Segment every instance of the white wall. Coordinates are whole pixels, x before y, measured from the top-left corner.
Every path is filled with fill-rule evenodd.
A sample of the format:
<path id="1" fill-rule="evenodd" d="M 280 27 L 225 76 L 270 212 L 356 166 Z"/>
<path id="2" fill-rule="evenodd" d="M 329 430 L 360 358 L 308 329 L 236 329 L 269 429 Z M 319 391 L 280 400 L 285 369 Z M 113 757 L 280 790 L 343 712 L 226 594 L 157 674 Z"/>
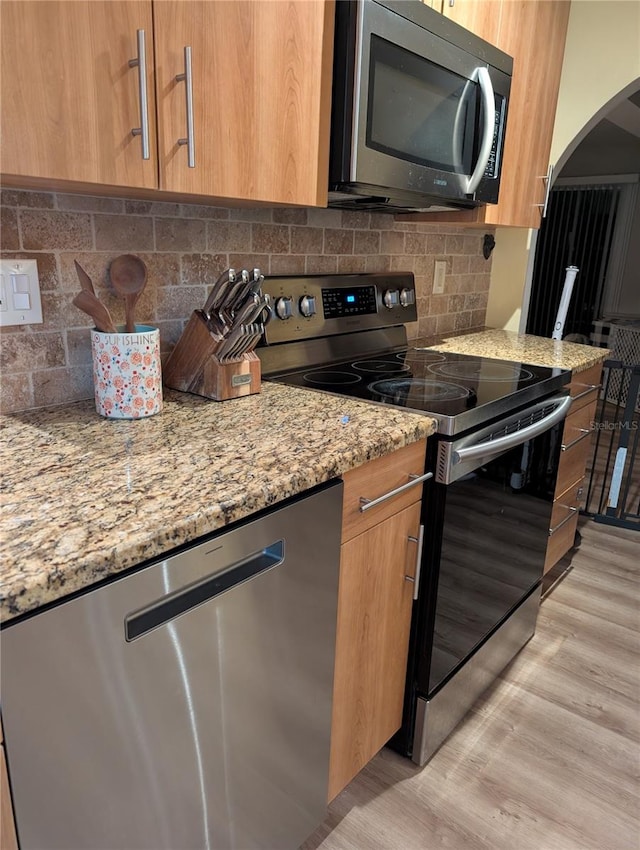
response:
<path id="1" fill-rule="evenodd" d="M 556 175 L 587 132 L 616 104 L 640 87 L 640 0 L 572 0 L 550 158 L 556 165 Z M 515 317 L 522 308 L 529 260 L 529 232 L 519 229 L 497 228 L 487 318 L 487 326 L 515 329 Z M 500 242 L 504 248 L 499 251 Z"/>
<path id="2" fill-rule="evenodd" d="M 572 0 L 552 143 L 550 160 L 560 167 L 589 129 L 597 123 L 611 107 L 610 101 L 618 95 L 618 103 L 640 86 L 640 0 Z"/>
<path id="3" fill-rule="evenodd" d="M 492 257 L 491 281 L 486 318 L 486 326 L 518 332 L 520 326 L 524 277 L 529 251 L 531 231 L 526 228 L 504 228 L 496 228 L 495 238 L 496 242 Z"/>

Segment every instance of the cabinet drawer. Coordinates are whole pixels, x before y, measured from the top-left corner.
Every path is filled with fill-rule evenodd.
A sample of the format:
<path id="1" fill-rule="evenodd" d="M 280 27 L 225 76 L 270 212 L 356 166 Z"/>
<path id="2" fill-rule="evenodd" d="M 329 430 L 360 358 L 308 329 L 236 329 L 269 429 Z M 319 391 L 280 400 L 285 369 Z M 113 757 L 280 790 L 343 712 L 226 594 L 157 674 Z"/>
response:
<path id="1" fill-rule="evenodd" d="M 579 514 L 579 508 L 583 498 L 584 478 L 582 478 L 559 495 L 554 501 L 550 525 L 550 532 L 547 549 L 544 568 L 545 573 L 553 567 L 566 553 L 573 545 Z"/>
<path id="2" fill-rule="evenodd" d="M 582 372 L 577 373 L 572 376 L 572 380 L 568 387 L 570 394 L 574 400 L 572 404 L 571 412 L 572 414 L 581 408 L 589 404 L 597 401 L 602 374 L 602 364 L 599 363 Z"/>
<path id="3" fill-rule="evenodd" d="M 591 426 L 595 410 L 595 402 L 573 412 L 567 417 L 563 431 L 563 447 L 560 457 L 557 482 L 555 492 L 556 498 L 583 477 L 587 459 L 591 450 Z"/>
<path id="4" fill-rule="evenodd" d="M 550 523 L 550 528 L 551 536 L 561 529 L 563 523 L 568 522 L 568 518 L 578 512 L 583 496 L 584 478 L 582 478 L 558 496 L 554 501 Z"/>
<path id="5" fill-rule="evenodd" d="M 549 537 L 546 554 L 544 569 L 544 573 L 548 572 L 566 553 L 573 545 L 576 530 L 578 521 L 578 514 L 576 511 L 566 523 Z"/>
<path id="6" fill-rule="evenodd" d="M 420 500 L 422 493 L 422 484 L 412 486 L 368 509 L 360 511 L 364 505 L 361 499 L 372 501 L 410 482 L 412 476 L 421 476 L 424 472 L 426 440 L 422 440 L 348 472 L 343 476 L 344 486 L 342 541 L 348 540 L 363 532 L 408 506 Z"/>

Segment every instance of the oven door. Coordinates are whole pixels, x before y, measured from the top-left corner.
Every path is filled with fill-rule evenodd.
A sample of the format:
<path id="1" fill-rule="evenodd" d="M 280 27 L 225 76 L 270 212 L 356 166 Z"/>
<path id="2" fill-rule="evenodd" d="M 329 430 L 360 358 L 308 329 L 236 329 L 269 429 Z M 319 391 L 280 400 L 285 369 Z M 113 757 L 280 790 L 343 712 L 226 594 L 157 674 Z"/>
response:
<path id="1" fill-rule="evenodd" d="M 340 116 L 351 131 L 342 142 L 349 143 L 348 172 L 341 175 L 340 181 L 365 186 L 402 190 L 472 204 L 475 200 L 497 202 L 499 169 L 509 78 L 472 55 L 378 2 L 361 2 L 358 6 L 353 87 L 352 113 Z"/>
<path id="2" fill-rule="evenodd" d="M 423 585 L 421 589 L 422 623 L 416 648 L 418 693 L 431 696 L 449 680 L 472 653 L 506 620 L 512 611 L 542 579 L 560 451 L 563 420 L 572 400 L 565 395 L 541 402 L 499 424 L 456 440 L 440 440 L 437 446 L 436 483 L 424 502 L 425 522 L 433 531 L 423 565 Z"/>

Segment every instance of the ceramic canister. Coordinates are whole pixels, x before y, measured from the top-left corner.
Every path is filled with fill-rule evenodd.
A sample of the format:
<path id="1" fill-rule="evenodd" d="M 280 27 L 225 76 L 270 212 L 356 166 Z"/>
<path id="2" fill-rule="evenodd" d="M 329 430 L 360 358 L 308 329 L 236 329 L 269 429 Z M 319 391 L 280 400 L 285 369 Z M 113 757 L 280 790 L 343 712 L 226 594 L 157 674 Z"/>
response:
<path id="1" fill-rule="evenodd" d="M 162 382 L 159 337 L 159 329 L 137 324 L 135 333 L 106 333 L 93 329 L 91 333 L 93 372 L 96 410 L 100 415 L 110 418 L 135 419 L 155 415 L 163 409 Z"/>

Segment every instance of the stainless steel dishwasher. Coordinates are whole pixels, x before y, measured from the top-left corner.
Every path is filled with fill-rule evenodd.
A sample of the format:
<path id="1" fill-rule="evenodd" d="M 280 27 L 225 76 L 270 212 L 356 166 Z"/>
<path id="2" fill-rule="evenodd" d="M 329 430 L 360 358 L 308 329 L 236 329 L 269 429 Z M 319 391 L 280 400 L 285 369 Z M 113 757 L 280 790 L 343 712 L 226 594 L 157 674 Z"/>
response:
<path id="1" fill-rule="evenodd" d="M 266 514 L 5 628 L 2 634 L 2 711 L 8 764 L 21 850 L 235 850 L 296 848 L 324 818 L 326 809 L 338 581 L 342 482 L 333 482 Z"/>

